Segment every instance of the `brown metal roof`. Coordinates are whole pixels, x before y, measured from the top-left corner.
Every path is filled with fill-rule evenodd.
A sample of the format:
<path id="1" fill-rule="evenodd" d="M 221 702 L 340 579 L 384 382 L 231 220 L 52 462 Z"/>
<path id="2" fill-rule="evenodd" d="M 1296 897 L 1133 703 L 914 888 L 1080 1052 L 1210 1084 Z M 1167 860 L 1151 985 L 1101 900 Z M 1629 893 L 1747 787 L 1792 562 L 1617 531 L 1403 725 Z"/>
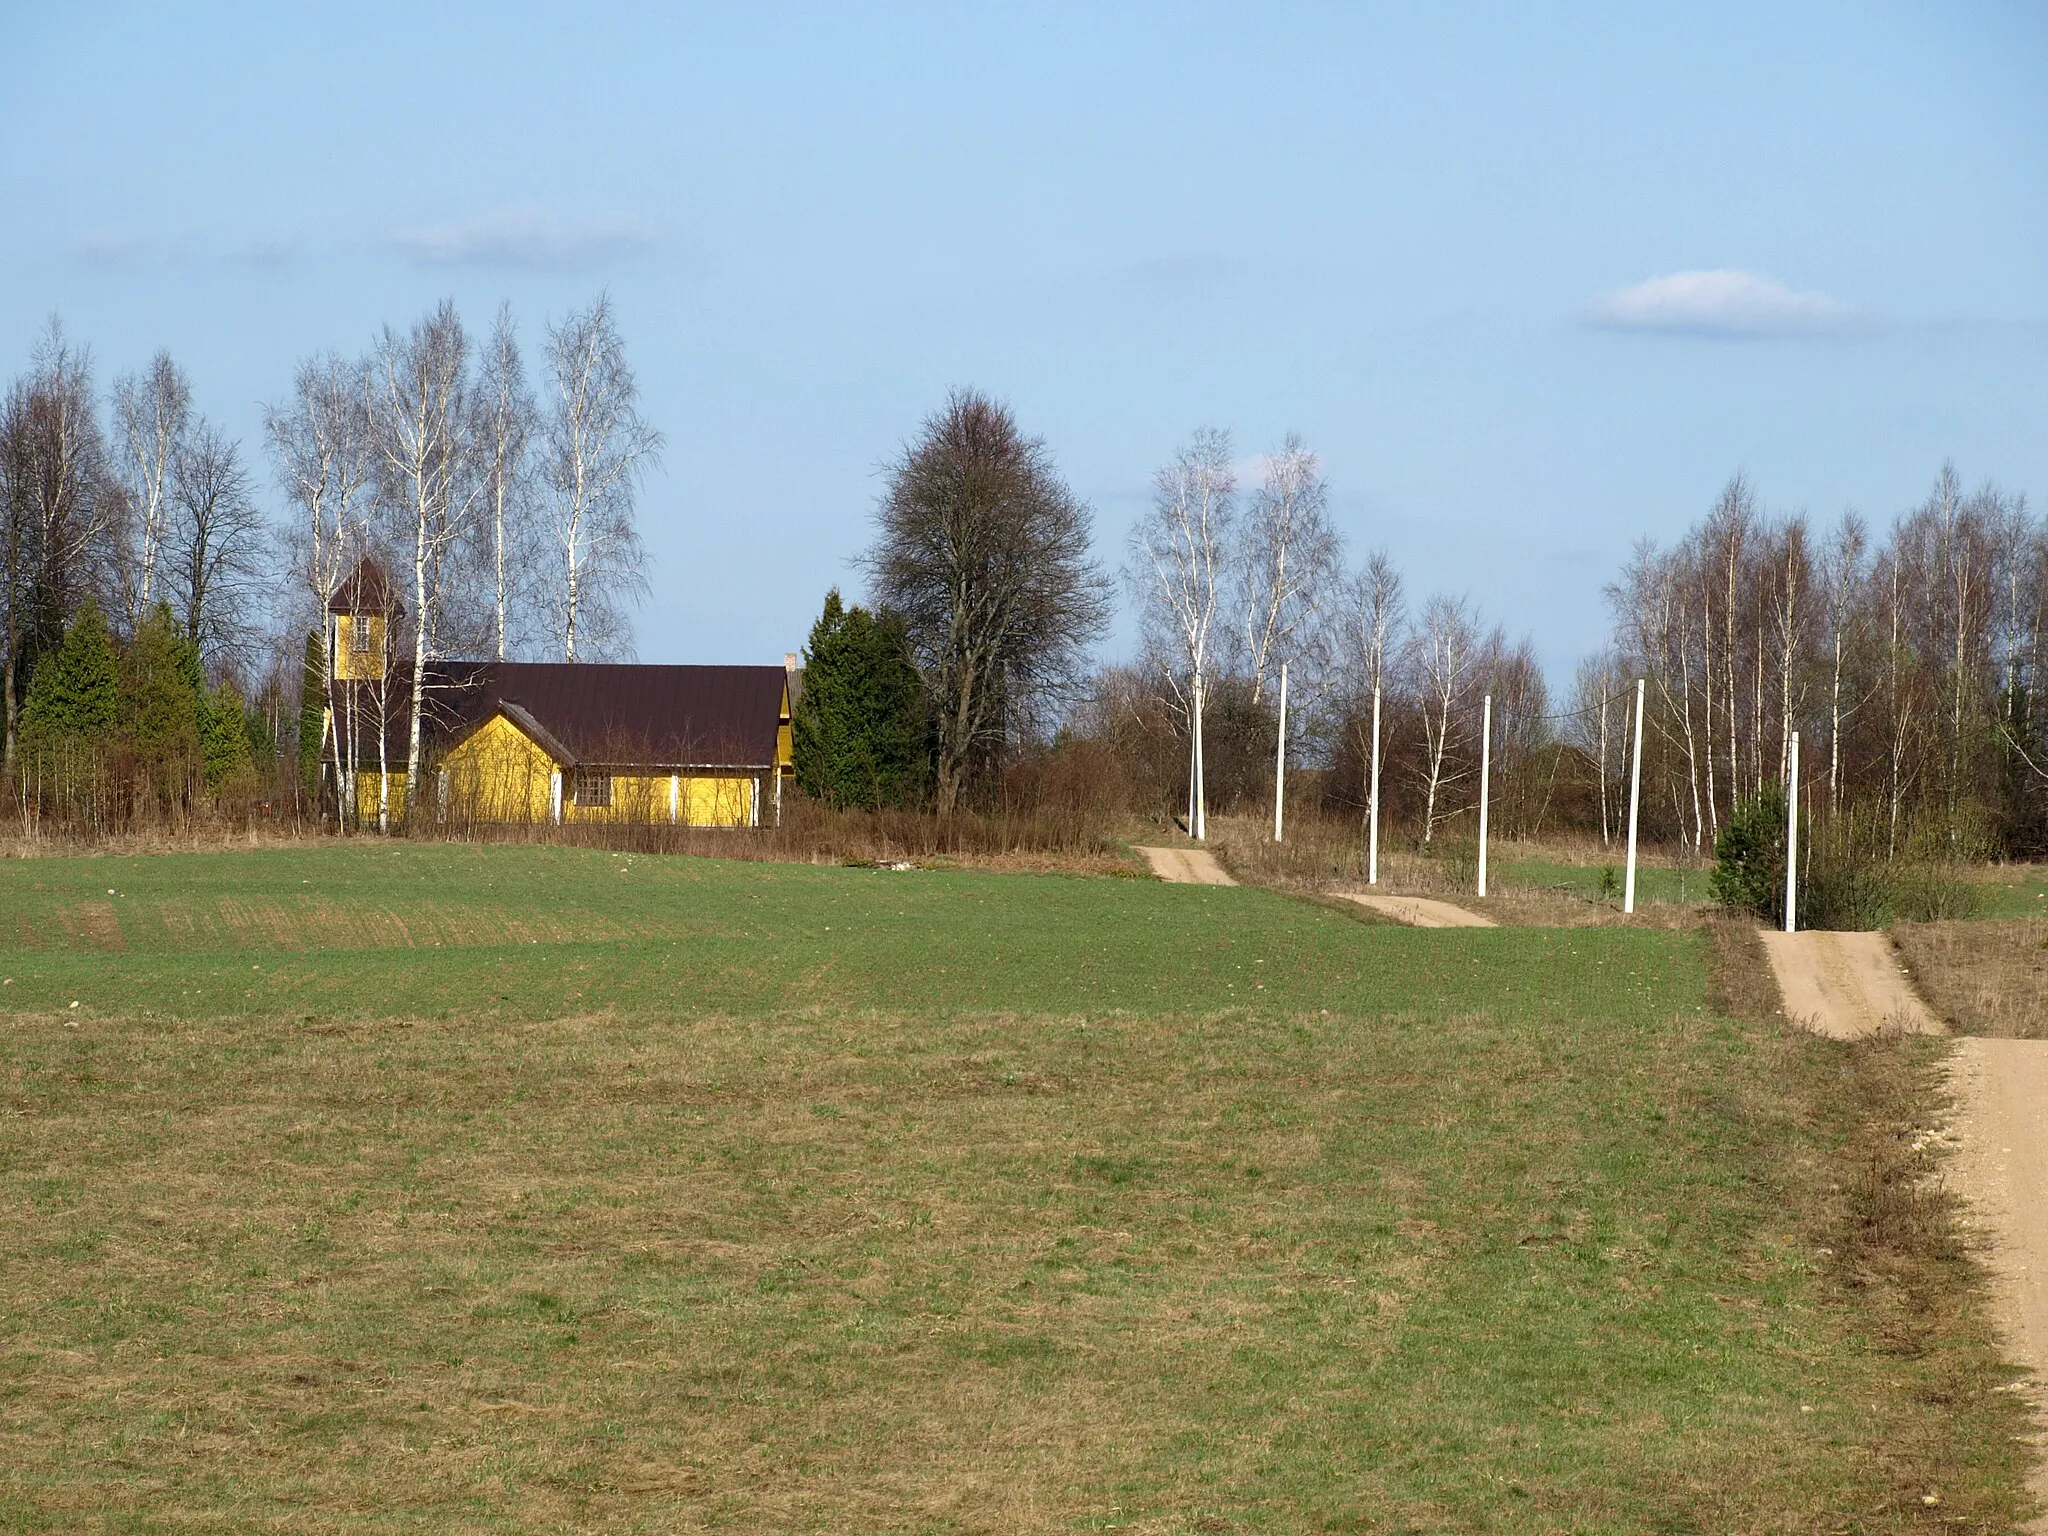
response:
<path id="1" fill-rule="evenodd" d="M 437 751 L 464 737 L 504 707 L 517 724 L 526 716 L 569 755 L 570 764 L 589 766 L 766 766 L 774 763 L 787 674 L 781 666 L 684 666 L 589 663 L 509 663 L 439 662 L 430 671 L 426 719 L 430 747 Z M 410 686 L 398 678 L 389 689 L 394 703 L 386 731 L 402 767 Z M 334 684 L 333 700 L 339 707 L 348 684 Z M 363 733 L 374 752 L 373 727 Z"/>
<path id="2" fill-rule="evenodd" d="M 338 586 L 328 606 L 328 612 L 338 614 L 398 614 L 401 609 L 386 606 L 392 602 L 388 579 L 380 563 L 369 557 L 364 557 Z"/>

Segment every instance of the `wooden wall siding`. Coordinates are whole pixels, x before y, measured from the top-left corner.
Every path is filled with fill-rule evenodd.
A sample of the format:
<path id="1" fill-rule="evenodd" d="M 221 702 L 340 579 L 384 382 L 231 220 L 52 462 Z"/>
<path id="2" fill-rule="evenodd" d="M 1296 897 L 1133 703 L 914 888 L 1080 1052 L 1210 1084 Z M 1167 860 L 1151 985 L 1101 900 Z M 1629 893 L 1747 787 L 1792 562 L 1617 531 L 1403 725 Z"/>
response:
<path id="1" fill-rule="evenodd" d="M 449 754 L 444 764 L 448 816 L 455 820 L 488 823 L 541 824 L 553 820 L 556 776 L 560 772 L 561 820 L 565 823 L 655 824 L 672 822 L 709 827 L 744 827 L 757 824 L 756 790 L 751 776 L 647 773 L 614 774 L 610 780 L 610 805 L 577 804 L 575 769 L 565 769 L 505 716 L 491 718 Z"/>
<path id="2" fill-rule="evenodd" d="M 380 615 L 342 615 L 335 615 L 334 661 L 336 681 L 373 680 L 383 675 L 386 619 Z M 353 646 L 357 625 L 363 626 L 370 637 L 367 650 L 357 651 Z"/>
<path id="3" fill-rule="evenodd" d="M 355 775 L 356 815 L 359 825 L 376 826 L 379 814 L 379 774 L 374 770 L 362 770 Z M 403 770 L 389 773 L 389 795 L 386 813 L 394 826 L 405 816 L 407 776 Z"/>

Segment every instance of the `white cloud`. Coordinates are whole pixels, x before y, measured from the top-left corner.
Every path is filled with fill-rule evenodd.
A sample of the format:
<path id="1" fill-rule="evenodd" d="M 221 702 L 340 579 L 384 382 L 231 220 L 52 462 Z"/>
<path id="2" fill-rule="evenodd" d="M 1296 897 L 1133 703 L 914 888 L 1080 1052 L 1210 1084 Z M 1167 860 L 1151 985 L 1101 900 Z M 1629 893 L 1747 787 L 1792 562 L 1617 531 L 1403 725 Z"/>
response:
<path id="1" fill-rule="evenodd" d="M 1600 295 L 1584 314 L 1587 323 L 1610 328 L 1712 335 L 1760 337 L 1839 334 L 1860 328 L 1864 322 L 1859 313 L 1820 292 L 1798 292 L 1769 277 L 1734 269 L 1677 272 Z"/>
<path id="2" fill-rule="evenodd" d="M 415 262 L 426 265 L 482 265 L 573 268 L 649 246 L 657 239 L 654 227 L 644 220 L 616 217 L 560 218 L 531 207 L 502 209 L 469 219 L 398 231 L 391 236 L 391 243 Z"/>

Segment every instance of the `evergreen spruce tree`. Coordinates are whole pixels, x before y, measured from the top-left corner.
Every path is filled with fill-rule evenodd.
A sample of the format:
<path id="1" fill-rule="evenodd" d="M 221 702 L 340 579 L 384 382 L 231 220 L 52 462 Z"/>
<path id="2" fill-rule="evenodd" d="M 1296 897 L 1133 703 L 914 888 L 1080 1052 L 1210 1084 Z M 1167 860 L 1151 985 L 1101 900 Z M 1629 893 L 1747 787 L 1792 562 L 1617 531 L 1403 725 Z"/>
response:
<path id="1" fill-rule="evenodd" d="M 161 794 L 175 797 L 188 790 L 201 769 L 199 730 L 203 689 L 194 685 L 199 673 L 197 650 L 176 623 L 166 605 L 159 605 L 139 623 L 129 646 L 121 675 L 120 724 L 143 778 Z"/>
<path id="2" fill-rule="evenodd" d="M 119 708 L 118 661 L 106 621 L 96 602 L 88 598 L 66 631 L 59 647 L 44 656 L 35 668 L 23 710 L 21 726 L 24 740 L 34 746 L 61 742 L 89 748 L 104 744 L 114 734 Z"/>
<path id="3" fill-rule="evenodd" d="M 326 691 L 326 655 L 320 632 L 312 630 L 307 636 L 302 675 L 302 698 L 298 728 L 298 766 L 301 780 L 308 798 L 316 798 L 320 782 L 323 751 Z"/>
<path id="4" fill-rule="evenodd" d="M 846 608 L 834 588 L 811 632 L 802 689 L 793 717 L 793 757 L 798 786 L 812 796 L 839 807 L 870 808 L 911 804 L 925 791 L 931 756 L 931 735 L 922 688 L 901 623 L 887 612 L 876 615 L 861 607 Z"/>
<path id="5" fill-rule="evenodd" d="M 223 681 L 220 687 L 201 699 L 198 719 L 200 750 L 205 783 L 209 794 L 220 794 L 224 788 L 247 787 L 252 771 L 253 760 L 244 700 L 232 681 Z"/>

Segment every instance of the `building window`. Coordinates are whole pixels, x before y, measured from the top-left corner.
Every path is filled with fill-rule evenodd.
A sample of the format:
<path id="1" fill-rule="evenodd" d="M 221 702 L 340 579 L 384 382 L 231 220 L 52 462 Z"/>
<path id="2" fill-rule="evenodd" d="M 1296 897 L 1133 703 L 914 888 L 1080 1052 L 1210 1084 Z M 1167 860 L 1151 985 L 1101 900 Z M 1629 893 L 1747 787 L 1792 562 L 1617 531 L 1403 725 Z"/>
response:
<path id="1" fill-rule="evenodd" d="M 576 772 L 574 786 L 574 804 L 581 807 L 609 808 L 612 803 L 612 777 L 607 773 L 580 769 Z"/>
<path id="2" fill-rule="evenodd" d="M 366 654 L 370 652 L 372 639 L 370 622 L 362 616 L 352 616 L 350 620 L 350 649 L 352 653 Z"/>

